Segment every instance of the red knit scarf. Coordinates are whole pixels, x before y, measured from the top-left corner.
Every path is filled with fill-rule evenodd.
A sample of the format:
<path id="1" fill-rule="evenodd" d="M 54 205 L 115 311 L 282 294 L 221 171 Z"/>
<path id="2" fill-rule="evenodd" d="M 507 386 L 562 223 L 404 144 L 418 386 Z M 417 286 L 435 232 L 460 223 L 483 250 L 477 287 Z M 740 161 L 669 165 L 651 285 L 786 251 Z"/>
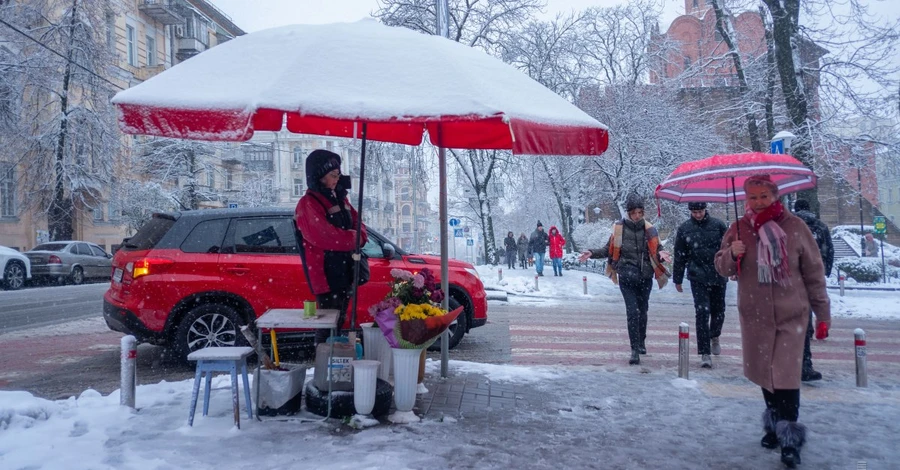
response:
<path id="1" fill-rule="evenodd" d="M 774 203 L 758 214 L 748 209 L 745 216 L 758 234 L 757 252 L 758 274 L 758 279 L 761 284 L 767 284 L 776 283 L 783 286 L 790 284 L 789 268 L 786 245 L 787 235 L 777 222 L 783 219 L 784 213 L 784 208 L 781 202 L 776 200 Z"/>

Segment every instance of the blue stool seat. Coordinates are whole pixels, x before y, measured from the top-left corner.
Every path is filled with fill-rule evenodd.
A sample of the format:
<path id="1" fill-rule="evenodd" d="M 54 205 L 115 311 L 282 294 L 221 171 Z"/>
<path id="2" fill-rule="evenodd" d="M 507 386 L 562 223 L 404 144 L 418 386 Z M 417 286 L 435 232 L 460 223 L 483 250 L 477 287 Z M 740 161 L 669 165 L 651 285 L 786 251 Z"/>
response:
<path id="1" fill-rule="evenodd" d="M 190 361 L 196 361 L 197 365 L 191 401 L 191 405 L 188 425 L 192 426 L 199 393 L 201 378 L 206 374 L 204 397 L 203 416 L 207 416 L 208 412 L 212 372 L 230 372 L 232 397 L 235 424 L 240 430 L 240 418 L 237 374 L 239 369 L 242 377 L 248 417 L 252 419 L 252 406 L 249 385 L 247 365 L 247 357 L 253 353 L 253 349 L 249 347 L 208 347 L 190 353 L 187 358 Z"/>

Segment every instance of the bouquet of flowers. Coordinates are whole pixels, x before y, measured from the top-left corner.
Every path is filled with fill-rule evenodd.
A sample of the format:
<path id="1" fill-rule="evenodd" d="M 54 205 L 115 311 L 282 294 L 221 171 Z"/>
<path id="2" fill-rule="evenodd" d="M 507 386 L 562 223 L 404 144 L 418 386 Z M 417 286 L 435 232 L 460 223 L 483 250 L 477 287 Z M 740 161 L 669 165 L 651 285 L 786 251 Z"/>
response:
<path id="1" fill-rule="evenodd" d="M 378 325 L 391 347 L 407 349 L 428 347 L 443 333 L 462 311 L 462 306 L 450 312 L 440 309 L 439 303 L 444 299 L 444 295 L 430 270 L 425 268 L 415 274 L 405 270 L 394 269 L 390 272 L 393 278 L 391 291 L 384 300 L 369 308 L 369 313 L 373 315 Z"/>

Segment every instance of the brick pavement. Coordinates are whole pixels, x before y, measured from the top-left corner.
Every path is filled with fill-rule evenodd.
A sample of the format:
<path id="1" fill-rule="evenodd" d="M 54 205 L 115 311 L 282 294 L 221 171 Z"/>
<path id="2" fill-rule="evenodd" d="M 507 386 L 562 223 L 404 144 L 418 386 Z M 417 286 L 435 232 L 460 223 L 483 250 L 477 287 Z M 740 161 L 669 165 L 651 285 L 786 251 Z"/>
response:
<path id="1" fill-rule="evenodd" d="M 465 350 L 465 344 L 494 343 L 491 356 L 509 358 L 508 363 L 527 366 L 602 367 L 607 370 L 626 369 L 630 354 L 622 302 L 575 301 L 558 304 L 517 305 L 513 297 L 513 303 L 492 303 L 490 307 L 491 322 L 483 329 L 472 330 L 461 345 L 461 352 L 451 354 L 452 359 L 485 362 Z M 822 381 L 802 385 L 804 401 L 900 404 L 900 322 L 836 317 L 828 341 L 813 343 L 814 366 L 825 375 Z M 688 293 L 681 304 L 664 297 L 657 302 L 651 297 L 647 342 L 648 354 L 642 357 L 641 371 L 666 373 L 677 377 L 678 323 L 687 322 L 691 328 L 691 378 L 698 381 L 702 390 L 711 397 L 758 397 L 759 389 L 743 377 L 740 332 L 736 309 L 733 305 L 728 307 L 722 337 L 722 355 L 714 357 L 714 369 L 700 369 L 696 349 L 693 307 Z M 543 398 L 529 385 L 491 383 L 490 379 L 479 373 L 460 373 L 444 380 L 430 373 L 426 383 L 430 393 L 418 396 L 417 410 L 426 417 L 437 418 L 487 410 L 539 408 Z M 855 365 L 853 334 L 855 327 L 867 330 L 869 389 L 855 388 Z M 428 357 L 439 361 L 439 354 L 432 353 Z"/>

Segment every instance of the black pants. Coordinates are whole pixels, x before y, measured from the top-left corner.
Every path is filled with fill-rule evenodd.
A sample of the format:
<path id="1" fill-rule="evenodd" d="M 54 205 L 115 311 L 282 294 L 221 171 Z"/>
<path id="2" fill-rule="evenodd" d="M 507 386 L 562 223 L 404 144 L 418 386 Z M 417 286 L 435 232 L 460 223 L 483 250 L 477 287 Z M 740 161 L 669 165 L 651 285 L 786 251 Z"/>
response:
<path id="1" fill-rule="evenodd" d="M 711 354 L 710 342 L 711 338 L 719 338 L 725 318 L 725 299 L 726 285 L 707 284 L 691 282 L 691 287 L 695 308 L 697 344 L 698 354 L 703 355 Z"/>
<path id="2" fill-rule="evenodd" d="M 346 317 L 349 300 L 349 294 L 346 292 L 329 292 L 324 294 L 318 295 L 316 297 L 318 309 L 337 309 L 340 311 L 337 322 L 337 335 L 340 336 Z M 317 329 L 315 335 L 315 345 L 326 342 L 331 332 L 327 329 Z"/>
<path id="3" fill-rule="evenodd" d="M 619 286 L 626 306 L 627 324 L 631 349 L 635 350 L 645 345 L 647 326 L 649 297 L 651 292 L 653 279 L 649 278 L 630 282 L 620 282 Z"/>
<path id="4" fill-rule="evenodd" d="M 776 415 L 776 421 L 784 420 L 792 422 L 796 422 L 799 416 L 800 398 L 800 389 L 777 389 L 772 393 L 765 389 L 762 389 L 767 408 L 775 411 Z"/>
<path id="5" fill-rule="evenodd" d="M 506 263 L 508 267 L 508 269 L 515 269 L 516 255 L 516 251 L 507 250 L 505 253 Z"/>
<path id="6" fill-rule="evenodd" d="M 803 356 L 802 371 L 812 371 L 813 369 L 811 355 L 811 349 L 810 345 L 814 330 L 813 325 L 812 319 L 813 315 L 811 311 L 809 318 L 808 325 L 805 338 Z"/>
<path id="7" fill-rule="evenodd" d="M 523 269 L 527 268 L 527 257 L 525 253 L 526 252 L 519 252 L 518 257 L 519 263 L 521 268 Z"/>

